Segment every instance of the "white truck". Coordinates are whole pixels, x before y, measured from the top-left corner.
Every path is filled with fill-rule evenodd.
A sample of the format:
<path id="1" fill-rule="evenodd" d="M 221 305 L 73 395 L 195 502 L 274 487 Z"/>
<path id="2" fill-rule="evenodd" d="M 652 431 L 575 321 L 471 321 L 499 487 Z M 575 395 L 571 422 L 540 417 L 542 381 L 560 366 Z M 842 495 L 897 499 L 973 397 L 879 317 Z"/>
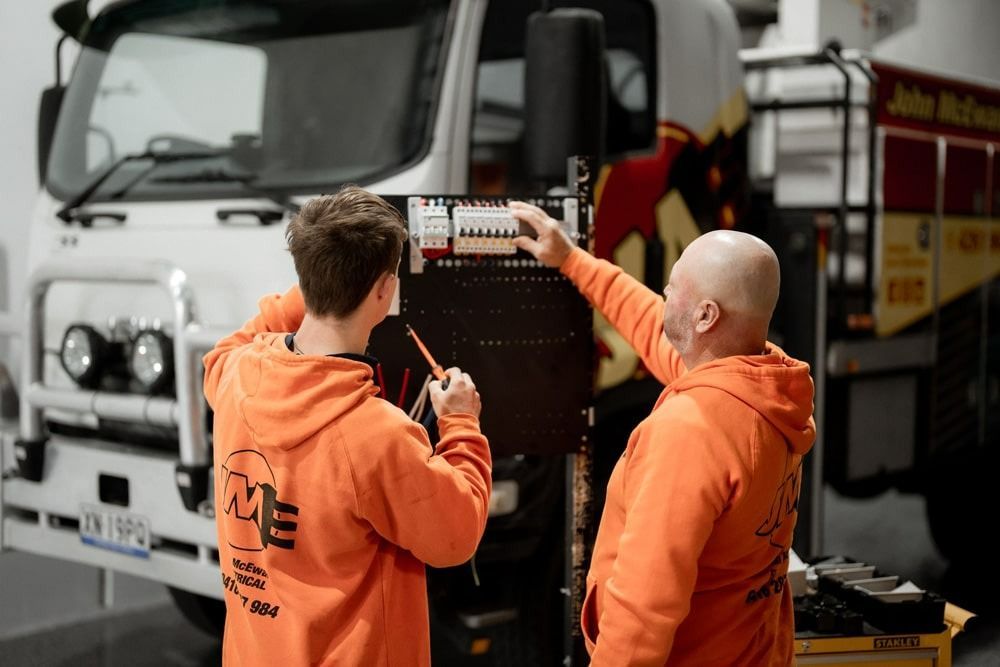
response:
<path id="1" fill-rule="evenodd" d="M 469 0 L 329 0 L 228 2 L 127 0 L 96 8 L 75 0 L 54 11 L 55 22 L 82 48 L 71 76 L 44 93 L 39 115 L 40 190 L 31 225 L 27 282 L 15 282 L 11 356 L 3 362 L 3 418 L 0 445 L 0 546 L 147 577 L 168 585 L 182 610 L 201 626 L 217 626 L 222 594 L 211 497 L 211 430 L 201 391 L 200 354 L 253 313 L 259 296 L 284 289 L 296 279 L 283 244 L 284 224 L 297 203 L 350 181 L 386 194 L 471 193 L 490 195 L 543 191 L 565 182 L 565 155 L 546 147 L 563 126 L 578 126 L 605 161 L 597 183 L 597 251 L 622 262 L 644 262 L 651 283 L 663 276 L 679 247 L 641 249 L 662 234 L 683 243 L 717 220 L 730 226 L 747 193 L 739 157 L 745 150 L 747 111 L 737 53 L 738 27 L 725 1 L 609 0 L 550 3 L 556 11 L 597 10 L 599 68 L 589 72 L 543 45 L 526 49 L 527 18 L 542 7 L 538 2 Z M 435 636 L 466 653 L 491 655 L 502 664 L 552 664 L 564 649 L 557 643 L 563 584 L 564 458 L 516 455 L 497 459 L 491 517 L 477 560 L 483 587 L 473 587 L 468 572 L 432 571 L 429 584 Z M 547 107 L 537 98 L 547 75 L 556 82 L 581 74 L 593 80 L 594 105 Z M 601 361 L 600 382 L 606 386 L 630 382 L 637 366 L 609 334 L 612 355 Z M 536 92 L 525 97 L 526 70 Z M 622 217 L 622 205 L 640 213 Z"/>

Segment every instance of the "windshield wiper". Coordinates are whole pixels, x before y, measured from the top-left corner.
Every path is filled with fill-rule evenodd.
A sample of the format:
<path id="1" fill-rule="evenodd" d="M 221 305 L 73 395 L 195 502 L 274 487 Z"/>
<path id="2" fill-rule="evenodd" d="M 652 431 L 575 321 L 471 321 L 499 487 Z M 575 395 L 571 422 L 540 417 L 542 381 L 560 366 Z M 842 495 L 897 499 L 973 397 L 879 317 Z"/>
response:
<path id="1" fill-rule="evenodd" d="M 138 177 L 116 193 L 113 198 L 120 198 L 130 187 L 143 178 L 151 171 L 159 165 L 166 163 L 217 157 L 224 153 L 207 151 L 166 153 L 146 151 L 142 153 L 128 154 L 121 157 L 110 165 L 89 185 L 65 204 L 55 215 L 68 224 L 77 218 L 77 209 L 89 200 L 92 195 L 124 164 L 141 160 L 153 160 L 152 165 L 141 173 Z"/>
<path id="2" fill-rule="evenodd" d="M 230 182 L 239 184 L 249 193 L 270 200 L 293 215 L 299 212 L 300 206 L 292 202 L 288 195 L 278 193 L 254 184 L 257 174 L 250 172 L 242 172 L 238 173 L 221 168 L 209 168 L 194 173 L 170 175 L 165 175 L 155 179 L 157 182 L 180 183 Z"/>

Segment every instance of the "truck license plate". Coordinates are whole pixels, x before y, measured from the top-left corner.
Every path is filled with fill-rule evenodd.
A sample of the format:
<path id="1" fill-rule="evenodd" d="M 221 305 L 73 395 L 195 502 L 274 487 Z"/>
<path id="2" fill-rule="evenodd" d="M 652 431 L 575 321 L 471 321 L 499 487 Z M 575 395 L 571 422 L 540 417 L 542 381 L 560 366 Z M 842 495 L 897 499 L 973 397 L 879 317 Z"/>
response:
<path id="1" fill-rule="evenodd" d="M 85 544 L 143 558 L 149 558 L 151 537 L 149 519 L 127 511 L 113 510 L 95 505 L 81 504 L 79 528 L 81 539 Z"/>

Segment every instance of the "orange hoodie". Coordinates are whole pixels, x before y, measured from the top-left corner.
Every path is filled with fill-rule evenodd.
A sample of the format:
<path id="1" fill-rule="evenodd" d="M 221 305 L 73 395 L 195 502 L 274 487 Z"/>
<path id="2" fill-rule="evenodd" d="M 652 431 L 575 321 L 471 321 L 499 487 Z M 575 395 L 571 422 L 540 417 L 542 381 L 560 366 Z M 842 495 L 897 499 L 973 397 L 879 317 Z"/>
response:
<path id="1" fill-rule="evenodd" d="M 491 484 L 491 456 L 477 419 L 469 414 L 451 414 L 438 420 L 442 440 L 434 451 L 423 428 L 390 403 L 377 397 L 369 365 L 342 357 L 298 356 L 287 349 L 284 332 L 297 331 L 305 309 L 297 286 L 283 296 L 266 297 L 260 301 L 260 314 L 205 356 L 205 394 L 214 411 L 214 475 L 219 553 L 227 610 L 222 664 L 243 667 L 258 665 L 428 665 L 430 661 L 428 609 L 424 563 L 438 567 L 461 564 L 471 557 L 485 528 Z"/>
<path id="2" fill-rule="evenodd" d="M 612 475 L 592 559 L 581 621 L 593 665 L 791 665 L 793 661 L 793 614 L 790 590 L 785 584 L 801 477 L 801 459 L 814 442 L 813 387 L 807 365 L 790 358 L 770 343 L 764 355 L 723 358 L 688 370 L 662 334 L 663 299 L 616 267 L 576 249 L 561 269 L 634 347 L 652 373 L 666 386 L 650 415 L 635 429 Z"/>

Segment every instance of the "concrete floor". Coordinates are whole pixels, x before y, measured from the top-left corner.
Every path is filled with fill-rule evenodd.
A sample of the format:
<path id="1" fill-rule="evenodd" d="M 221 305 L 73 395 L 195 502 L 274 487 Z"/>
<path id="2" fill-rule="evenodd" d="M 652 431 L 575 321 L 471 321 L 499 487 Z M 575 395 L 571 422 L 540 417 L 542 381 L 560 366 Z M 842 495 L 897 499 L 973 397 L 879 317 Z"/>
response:
<path id="1" fill-rule="evenodd" d="M 826 552 L 846 555 L 878 565 L 881 570 L 906 577 L 981 615 L 977 625 L 970 624 L 969 631 L 954 639 L 954 666 L 959 667 L 1000 667 L 1000 586 L 984 587 L 981 573 L 965 573 L 952 570 L 936 553 L 924 520 L 922 499 L 891 492 L 872 499 L 858 500 L 841 498 L 832 493 L 827 494 Z M 0 663 L 8 667 L 35 666 L 53 667 L 70 666 L 122 667 L 219 665 L 221 660 L 218 642 L 189 625 L 172 606 L 157 606 L 150 609 L 22 636 L 0 642 Z"/>

